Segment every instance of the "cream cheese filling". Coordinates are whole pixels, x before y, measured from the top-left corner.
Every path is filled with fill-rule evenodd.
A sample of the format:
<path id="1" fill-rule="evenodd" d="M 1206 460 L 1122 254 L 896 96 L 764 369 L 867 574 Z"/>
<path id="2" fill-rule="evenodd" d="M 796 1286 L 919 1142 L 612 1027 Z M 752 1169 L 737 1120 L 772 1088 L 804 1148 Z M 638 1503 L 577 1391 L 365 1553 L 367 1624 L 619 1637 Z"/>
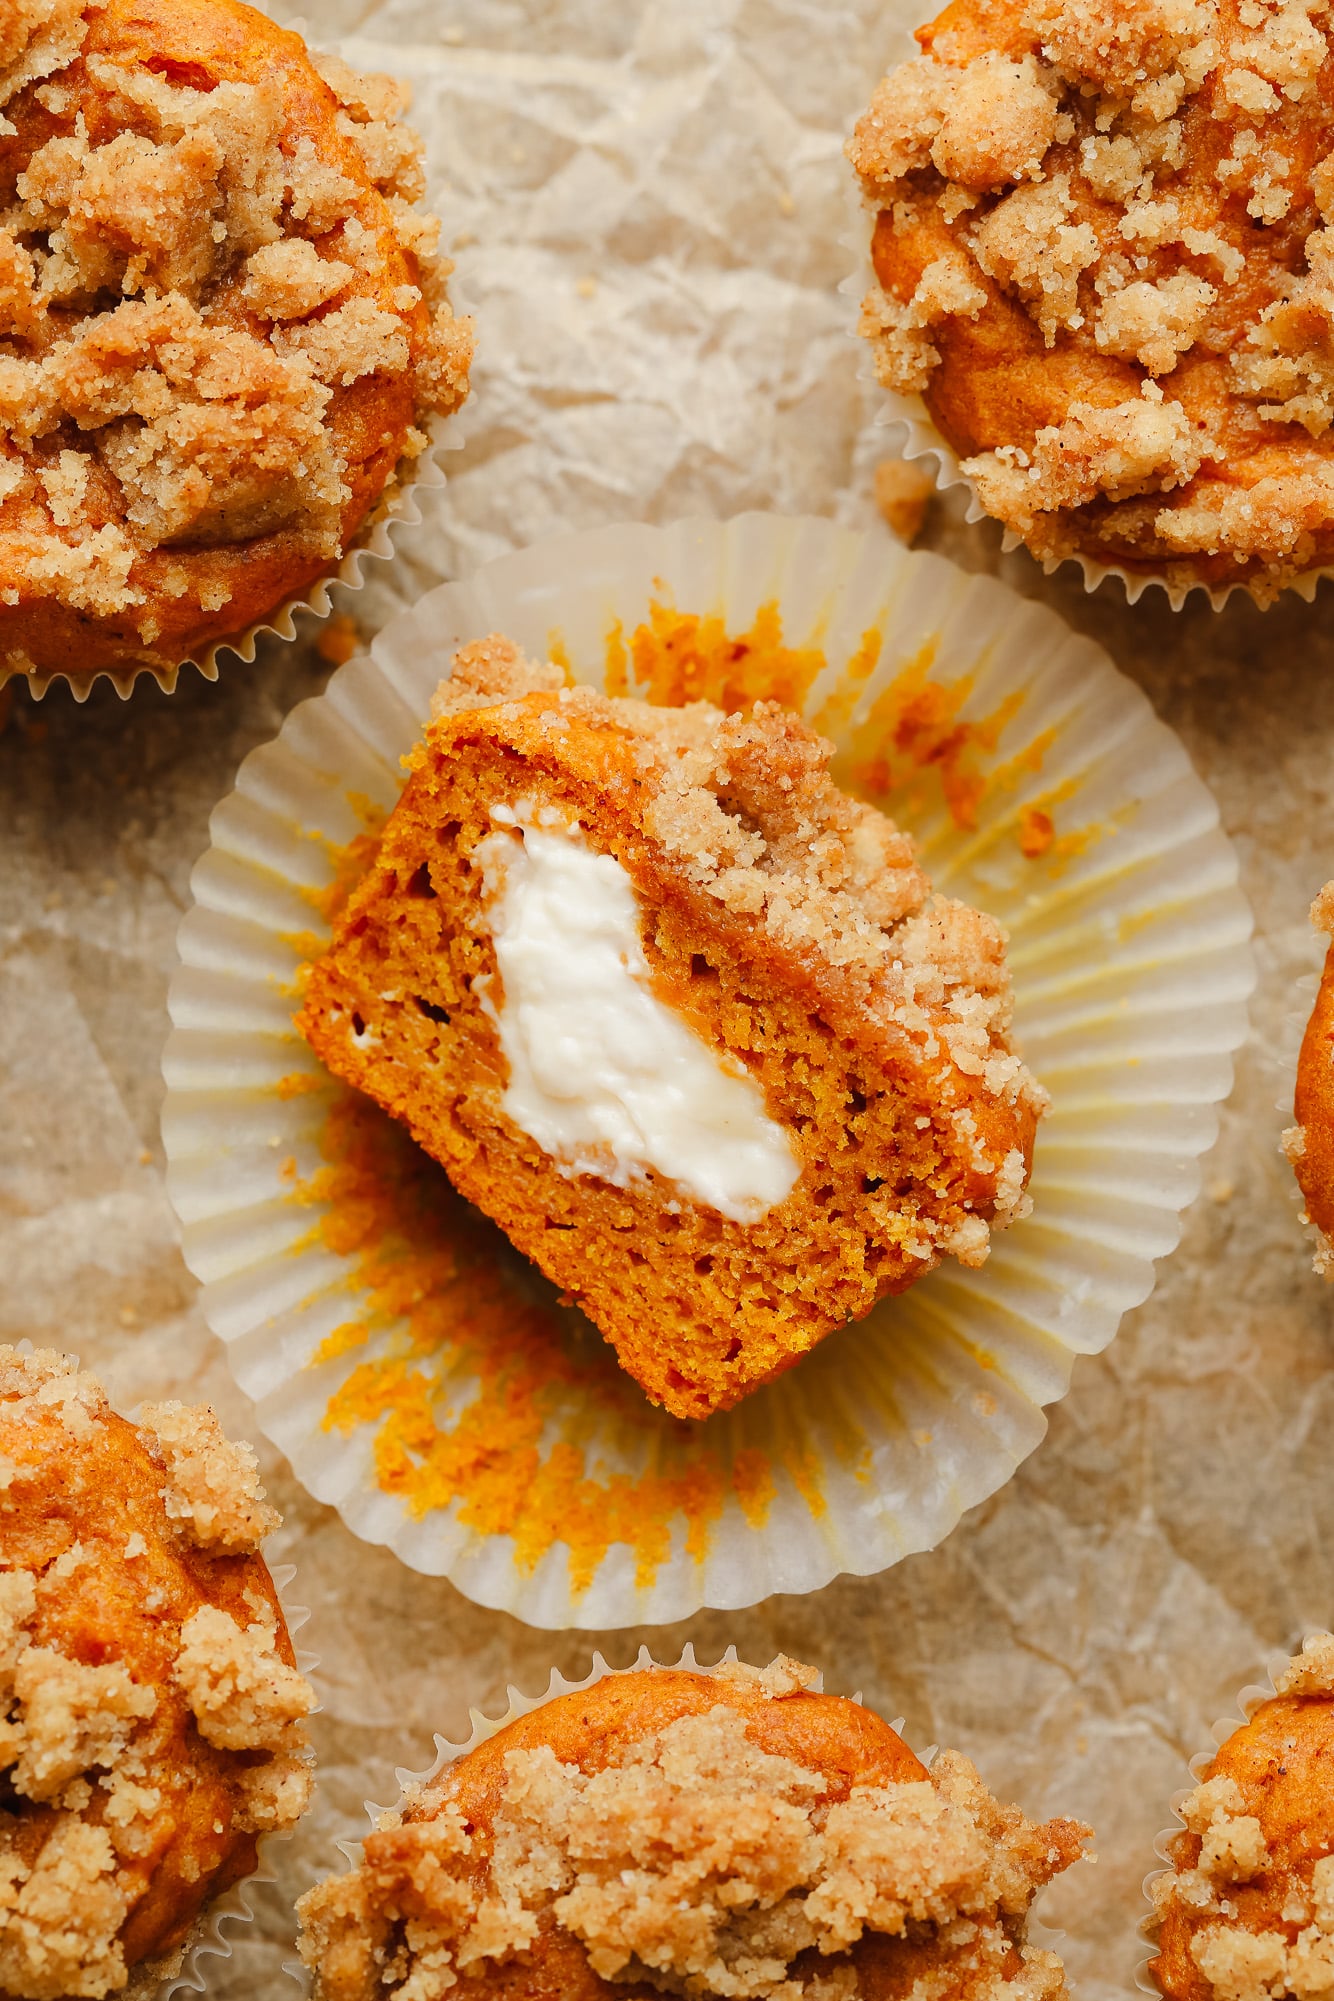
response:
<path id="1" fill-rule="evenodd" d="M 589 848 L 578 825 L 523 803 L 491 809 L 499 829 L 475 849 L 502 989 L 498 1007 L 485 995 L 510 1072 L 503 1102 L 506 1114 L 571 1176 L 589 1173 L 622 1188 L 654 1171 L 698 1203 L 740 1223 L 753 1223 L 793 1189 L 801 1168 L 785 1128 L 768 1116 L 759 1084 L 725 1062 L 653 988 L 641 940 L 638 904 L 630 878 L 616 858 Z"/>

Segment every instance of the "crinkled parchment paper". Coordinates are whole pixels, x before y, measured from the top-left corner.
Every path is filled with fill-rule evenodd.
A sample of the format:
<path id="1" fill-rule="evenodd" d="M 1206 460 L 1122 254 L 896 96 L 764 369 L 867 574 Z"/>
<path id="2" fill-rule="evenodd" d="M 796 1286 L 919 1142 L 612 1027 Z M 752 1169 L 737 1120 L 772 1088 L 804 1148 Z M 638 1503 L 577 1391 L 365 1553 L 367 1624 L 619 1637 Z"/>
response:
<path id="1" fill-rule="evenodd" d="M 932 516 L 929 541 L 1056 604 L 1142 682 L 1217 791 L 1258 913 L 1262 978 L 1253 1039 L 1181 1248 L 1107 1356 L 1080 1364 L 1046 1442 L 1012 1484 L 939 1549 L 883 1576 L 650 1635 L 658 1653 L 788 1652 L 821 1663 L 831 1685 L 906 1717 L 913 1742 L 957 1744 L 1029 1812 L 1074 1811 L 1098 1826 L 1100 1862 L 1074 1872 L 1047 1900 L 1084 1995 L 1100 2000 L 1132 1990 L 1141 1879 L 1185 1763 L 1267 1652 L 1331 1617 L 1333 1293 L 1313 1279 L 1279 1142 L 1306 976 L 1318 961 L 1305 907 L 1334 866 L 1334 643 L 1326 584 L 1315 603 L 1168 614 L 1154 598 L 1130 612 L 1111 590 L 1091 600 L 944 510 Z M 888 9 L 860 0 L 330 0 L 305 12 L 355 60 L 411 74 L 462 295 L 481 317 L 481 358 L 444 509 L 391 574 L 346 603 L 368 633 L 396 600 L 492 554 L 563 527 L 760 505 L 870 522 L 865 476 L 881 450 L 840 283 L 851 216 L 841 138 L 902 38 Z M 0 740 L 0 1335 L 68 1346 L 100 1369 L 125 1405 L 147 1394 L 211 1398 L 233 1430 L 248 1424 L 178 1253 L 157 1135 L 166 987 L 191 865 L 238 763 L 329 670 L 307 640 L 165 697 L 145 685 L 123 707 L 105 686 L 80 710 L 59 689 L 40 707 L 16 692 Z M 432 1729 L 465 1735 L 469 1705 L 503 1706 L 505 1685 L 543 1686 L 551 1664 L 582 1674 L 591 1641 L 531 1632 L 357 1544 L 266 1452 L 266 1472 L 288 1519 L 279 1541 L 315 1614 L 302 1639 L 321 1655 L 321 1797 L 213 1992 L 280 1997 L 292 1896 L 331 1862 L 333 1836 L 360 1831 L 362 1798 L 392 1796 L 394 1765 L 428 1762 Z M 614 1633 L 601 1642 L 612 1661 L 629 1661 L 641 1635 Z"/>

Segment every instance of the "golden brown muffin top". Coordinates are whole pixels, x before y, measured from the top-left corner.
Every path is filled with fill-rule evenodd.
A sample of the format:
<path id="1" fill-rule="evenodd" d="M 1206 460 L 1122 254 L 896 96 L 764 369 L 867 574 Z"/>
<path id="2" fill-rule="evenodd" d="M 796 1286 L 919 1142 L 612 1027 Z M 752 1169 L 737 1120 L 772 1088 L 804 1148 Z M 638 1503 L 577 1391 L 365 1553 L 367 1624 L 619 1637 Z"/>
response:
<path id="1" fill-rule="evenodd" d="M 9 0 L 0 29 L 0 664 L 29 672 L 66 641 L 42 625 L 42 606 L 96 620 L 116 620 L 146 650 L 182 621 L 182 599 L 221 635 L 276 607 L 248 602 L 239 563 L 251 558 L 275 601 L 336 560 L 398 457 L 420 454 L 431 414 L 455 408 L 466 392 L 469 332 L 451 316 L 434 252 L 440 225 L 415 206 L 424 190 L 420 143 L 401 121 L 408 92 L 388 78 L 359 76 L 234 0 Z M 374 386 L 379 396 L 372 437 L 361 438 L 356 414 Z M 391 448 L 371 492 L 362 473 L 385 445 Z M 236 564 L 200 562 L 208 551 L 238 552 Z M 4 621 L 4 606 L 26 613 L 31 630 Z"/>
<path id="2" fill-rule="evenodd" d="M 729 1665 L 707 1674 L 655 1669 L 612 1678 L 551 1702 L 501 1731 L 379 1824 L 358 1870 L 320 1886 L 303 1900 L 303 1952 L 323 2001 L 367 2001 L 374 1994 L 488 1991 L 534 1997 L 665 1994 L 841 2001 L 900 1992 L 893 1970 L 945 1978 L 956 1997 L 993 1992 L 995 1975 L 1025 1974 L 1031 1995 L 1064 1993 L 1060 1962 L 1023 1944 L 1023 1923 L 1037 1889 L 1078 1858 L 1088 1831 L 1067 1820 L 1036 1826 L 994 1801 L 966 1759 L 944 1752 L 929 1773 L 890 1728 L 857 1704 L 813 1693 L 814 1673 L 781 1659 L 764 1671 Z"/>
<path id="3" fill-rule="evenodd" d="M 59 1354 L 0 1347 L 0 1997 L 37 2001 L 118 1993 L 138 1965 L 170 1970 L 206 1902 L 255 1868 L 257 1835 L 292 1826 L 307 1805 L 311 1781 L 302 1719 L 313 1706 L 313 1694 L 298 1670 L 260 1542 L 279 1521 L 264 1499 L 251 1449 L 227 1441 L 211 1411 L 169 1403 L 145 1406 L 137 1425 L 112 1412 L 97 1382 Z"/>
<path id="4" fill-rule="evenodd" d="M 905 393 L 924 392 L 988 509 L 1045 554 L 1086 553 L 1151 563 L 1166 574 L 1282 579 L 1309 565 L 1334 514 L 1334 228 L 1334 178 L 1325 0 L 955 0 L 919 37 L 925 51 L 882 82 L 848 149 L 870 203 L 881 213 L 876 260 L 884 285 L 867 299 L 864 320 L 885 383 Z"/>
<path id="5" fill-rule="evenodd" d="M 1312 1636 L 1276 1682 L 1276 1694 L 1224 1743 L 1178 1811 L 1186 1826 L 1170 1845 L 1174 1867 L 1152 1885 L 1159 1926 L 1159 1953 L 1152 1970 L 1169 2001 L 1319 2001 L 1334 1988 L 1334 1637 Z"/>

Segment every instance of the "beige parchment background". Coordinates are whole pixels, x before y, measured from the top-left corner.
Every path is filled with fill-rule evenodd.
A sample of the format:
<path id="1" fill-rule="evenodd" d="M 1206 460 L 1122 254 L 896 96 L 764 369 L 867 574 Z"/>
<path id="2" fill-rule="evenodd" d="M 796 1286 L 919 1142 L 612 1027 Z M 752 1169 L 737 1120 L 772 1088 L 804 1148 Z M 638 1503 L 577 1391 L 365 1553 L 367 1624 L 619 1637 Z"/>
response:
<path id="1" fill-rule="evenodd" d="M 1060 1884 L 1046 1905 L 1088 2001 L 1128 1994 L 1139 1954 L 1140 1883 L 1186 1761 L 1268 1653 L 1333 1617 L 1334 1294 L 1313 1278 L 1277 1136 L 1316 950 L 1305 909 L 1334 864 L 1331 587 L 1314 603 L 1171 614 L 1154 598 L 1132 611 L 1110 590 L 1090 600 L 938 505 L 925 538 L 969 567 L 996 570 L 1100 639 L 1178 730 L 1219 798 L 1257 912 L 1261 979 L 1251 1040 L 1180 1249 L 1105 1357 L 1080 1363 L 1046 1442 L 1006 1491 L 968 1519 L 943 1548 L 883 1576 L 647 1634 L 600 1637 L 609 1660 L 626 1663 L 643 1637 L 668 1658 L 690 1637 L 706 1659 L 732 1642 L 757 1661 L 781 1649 L 823 1665 L 829 1685 L 905 1717 L 914 1744 L 957 1744 L 1029 1812 L 1073 1811 L 1096 1824 L 1100 1860 Z M 351 58 L 412 73 L 446 238 L 458 246 L 459 288 L 481 319 L 481 359 L 445 506 L 383 581 L 344 601 L 367 633 L 416 590 L 542 534 L 608 521 L 765 506 L 871 524 L 867 475 L 883 448 L 840 285 L 854 213 L 839 152 L 846 129 L 902 38 L 891 9 L 870 0 L 321 0 L 305 9 L 319 38 L 349 37 Z M 59 689 L 40 706 L 16 692 L 0 733 L 0 1337 L 61 1345 L 98 1367 L 125 1407 L 147 1394 L 211 1399 L 234 1432 L 250 1427 L 178 1252 L 158 1137 L 166 989 L 191 868 L 238 764 L 329 671 L 308 640 L 229 668 L 215 687 L 188 673 L 172 699 L 144 686 L 124 705 L 104 686 L 80 709 Z M 593 1639 L 533 1632 L 357 1543 L 258 1440 L 286 1525 L 277 1541 L 314 1616 L 303 1638 L 320 1656 L 320 1802 L 260 1898 L 260 1921 L 209 1985 L 221 1997 L 282 1996 L 292 1897 L 333 1860 L 332 1837 L 360 1831 L 362 1798 L 392 1795 L 394 1766 L 427 1763 L 433 1730 L 465 1735 L 468 1707 L 503 1708 L 505 1685 L 544 1686 L 550 1665 L 583 1673 Z"/>

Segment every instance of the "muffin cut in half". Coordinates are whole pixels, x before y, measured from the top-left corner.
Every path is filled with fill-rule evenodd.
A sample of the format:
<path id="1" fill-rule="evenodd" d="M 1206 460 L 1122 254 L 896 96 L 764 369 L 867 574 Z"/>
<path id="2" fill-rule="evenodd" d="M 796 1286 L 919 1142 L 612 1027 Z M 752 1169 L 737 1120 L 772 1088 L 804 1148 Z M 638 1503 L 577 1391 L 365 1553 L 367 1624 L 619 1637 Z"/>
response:
<path id="1" fill-rule="evenodd" d="M 774 704 L 729 716 L 703 702 L 671 710 L 575 687 L 496 637 L 460 651 L 372 865 L 337 923 L 329 953 L 312 968 L 298 1025 L 326 1066 L 404 1121 L 458 1187 L 592 1317 L 652 1399 L 685 1418 L 725 1408 L 950 1254 L 977 1266 L 999 1228 L 1023 1210 L 1035 1125 L 1046 1099 L 1010 1046 L 1011 996 L 1000 927 L 972 909 L 933 895 L 906 835 L 830 782 L 830 746 Z"/>
<path id="2" fill-rule="evenodd" d="M 157 1981 L 174 1975 L 206 1906 L 256 1867 L 258 1836 L 292 1827 L 307 1806 L 312 1780 L 302 1722 L 315 1700 L 295 1661 L 283 1613 L 259 1546 L 280 1519 L 265 1502 L 250 1448 L 227 1441 L 209 1409 L 153 1404 L 132 1424 L 111 1410 L 96 1380 L 56 1353 L 0 1348 L 0 1996 L 5 2001 L 50 2001 L 156 1991 Z"/>
<path id="3" fill-rule="evenodd" d="M 398 476 L 427 447 L 430 421 L 460 405 L 467 391 L 471 328 L 451 314 L 435 249 L 440 224 L 414 206 L 425 189 L 419 141 L 400 121 L 408 95 L 390 78 L 360 76 L 237 0 L 8 0 L 0 15 L 0 675 L 65 676 L 77 687 L 99 672 L 146 666 L 169 683 L 178 664 L 268 618 L 333 570 Z"/>
<path id="4" fill-rule="evenodd" d="M 1315 1004 L 1307 1026 L 1299 1055 L 1294 1100 L 1294 1126 L 1285 1133 L 1283 1141 L 1305 1203 L 1306 1219 L 1314 1228 L 1316 1240 L 1314 1267 L 1319 1275 L 1334 1279 L 1334 944 L 1330 942 Z M 1326 884 L 1312 906 L 1311 917 L 1316 928 L 1334 940 L 1334 884 Z"/>
<path id="5" fill-rule="evenodd" d="M 875 278 L 861 321 L 885 385 L 924 404 L 987 508 L 1043 559 L 1077 556 L 1184 587 L 1245 584 L 1262 603 L 1334 553 L 1334 82 L 1324 5 L 1268 0 L 955 0 L 916 36 L 925 51 L 882 82 L 848 149 L 875 219 Z"/>
<path id="6" fill-rule="evenodd" d="M 1168 2001 L 1321 2001 L 1334 1990 L 1334 1637 L 1313 1635 L 1277 1680 L 1276 1693 L 1225 1741 L 1177 1810 L 1186 1826 L 1171 1843 L 1172 1869 L 1152 1883 L 1159 1946 L 1151 1970 Z"/>
<path id="7" fill-rule="evenodd" d="M 1056 2001 L 1067 1993 L 1060 1959 L 1026 1942 L 1027 1915 L 1038 1889 L 1078 1859 L 1089 1830 L 1067 1819 L 1036 1825 L 992 1797 L 966 1758 L 943 1751 L 928 1771 L 890 1727 L 857 1703 L 813 1692 L 819 1676 L 781 1659 L 763 1672 L 731 1664 L 709 1673 L 648 1669 L 605 1678 L 507 1725 L 382 1818 L 352 1873 L 325 1881 L 300 1900 L 302 1958 L 314 1972 L 316 2001 L 482 1994 L 534 2001 L 595 2001 L 595 1997 L 766 1997 L 766 2001 L 899 2001 L 912 1993 L 984 2001 Z"/>

